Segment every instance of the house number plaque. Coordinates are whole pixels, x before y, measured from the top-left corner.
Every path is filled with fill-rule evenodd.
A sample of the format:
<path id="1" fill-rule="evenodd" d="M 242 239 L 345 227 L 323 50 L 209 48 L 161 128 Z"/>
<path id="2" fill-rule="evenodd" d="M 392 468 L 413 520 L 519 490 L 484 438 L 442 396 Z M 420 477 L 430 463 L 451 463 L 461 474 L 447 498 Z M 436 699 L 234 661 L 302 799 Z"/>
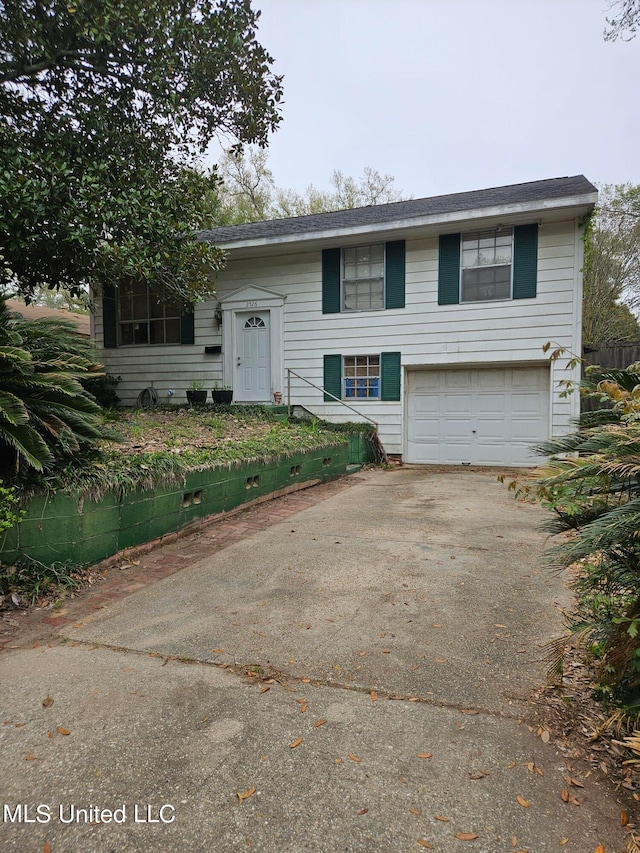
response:
<path id="1" fill-rule="evenodd" d="M 249 308 L 257 308 L 258 304 L 258 302 L 256 301 L 247 301 L 246 303 L 246 307 Z"/>

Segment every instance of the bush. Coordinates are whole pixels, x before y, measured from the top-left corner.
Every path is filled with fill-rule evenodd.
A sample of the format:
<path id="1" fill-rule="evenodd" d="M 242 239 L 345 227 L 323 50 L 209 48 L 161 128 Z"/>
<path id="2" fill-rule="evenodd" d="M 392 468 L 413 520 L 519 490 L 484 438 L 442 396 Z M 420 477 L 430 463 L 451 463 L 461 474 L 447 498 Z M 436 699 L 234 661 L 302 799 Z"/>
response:
<path id="1" fill-rule="evenodd" d="M 600 693 L 620 703 L 632 714 L 640 713 L 640 377 L 634 365 L 630 371 L 620 371 L 601 380 L 595 390 L 612 406 L 613 422 L 582 429 L 544 444 L 536 449 L 552 457 L 544 476 L 531 486 L 511 483 L 517 494 L 536 500 L 552 510 L 555 517 L 548 526 L 552 533 L 574 533 L 547 553 L 547 564 L 558 569 L 575 565 L 577 573 L 572 583 L 578 602 L 577 612 L 569 620 L 571 635 L 586 643 L 596 664 L 597 687 Z"/>

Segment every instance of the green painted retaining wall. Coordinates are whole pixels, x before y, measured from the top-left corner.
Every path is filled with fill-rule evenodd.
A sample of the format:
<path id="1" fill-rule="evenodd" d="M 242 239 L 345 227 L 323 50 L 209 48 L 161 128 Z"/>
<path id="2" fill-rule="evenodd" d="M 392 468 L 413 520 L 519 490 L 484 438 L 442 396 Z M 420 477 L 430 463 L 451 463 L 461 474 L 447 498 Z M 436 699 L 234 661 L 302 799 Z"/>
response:
<path id="1" fill-rule="evenodd" d="M 71 561 L 77 565 L 92 564 L 127 548 L 143 544 L 180 529 L 202 518 L 231 510 L 250 501 L 304 482 L 336 478 L 345 473 L 349 456 L 349 445 L 346 439 L 344 443 L 266 462 L 243 463 L 229 468 L 215 468 L 189 473 L 184 486 L 158 486 L 154 491 L 138 491 L 119 497 L 109 492 L 97 503 L 65 492 L 35 497 L 28 505 L 22 523 L 0 535 L 0 561 L 9 564 L 20 558 L 33 558 L 45 564 Z"/>

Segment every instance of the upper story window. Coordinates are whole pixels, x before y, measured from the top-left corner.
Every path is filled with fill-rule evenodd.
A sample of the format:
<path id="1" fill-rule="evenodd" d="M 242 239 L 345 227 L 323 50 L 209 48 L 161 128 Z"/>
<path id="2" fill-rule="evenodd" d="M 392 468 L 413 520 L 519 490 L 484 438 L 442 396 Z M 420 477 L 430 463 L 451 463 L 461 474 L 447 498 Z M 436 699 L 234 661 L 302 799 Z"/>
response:
<path id="1" fill-rule="evenodd" d="M 350 311 L 383 309 L 385 304 L 384 296 L 385 248 L 383 243 L 343 249 L 342 286 L 342 311 Z"/>
<path id="2" fill-rule="evenodd" d="M 484 231 L 463 235 L 462 240 L 461 287 L 460 302 L 510 299 L 512 290 L 513 229 L 499 229 L 501 230 Z"/>
<path id="3" fill-rule="evenodd" d="M 146 283 L 136 282 L 129 287 L 120 289 L 118 293 L 118 315 L 119 341 L 120 345 L 145 344 L 181 344 L 181 308 L 178 302 L 165 299 L 150 290 Z"/>

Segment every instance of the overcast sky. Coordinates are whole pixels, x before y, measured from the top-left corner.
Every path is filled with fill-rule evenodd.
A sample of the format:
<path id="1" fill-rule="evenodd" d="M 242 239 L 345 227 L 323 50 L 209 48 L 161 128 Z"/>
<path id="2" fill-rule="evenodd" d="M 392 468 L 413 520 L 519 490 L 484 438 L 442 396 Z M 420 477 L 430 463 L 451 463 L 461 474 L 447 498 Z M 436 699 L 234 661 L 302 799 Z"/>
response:
<path id="1" fill-rule="evenodd" d="M 274 57 L 276 73 L 284 74 L 284 118 L 270 145 L 269 163 L 278 186 L 303 190 L 311 183 L 325 189 L 333 168 L 358 177 L 366 165 L 395 176 L 396 186 L 407 196 L 419 197 L 581 173 L 595 183 L 640 182 L 640 36 L 629 42 L 604 42 L 603 33 L 609 0 L 254 0 L 253 7 L 263 9 L 258 38 Z"/>

